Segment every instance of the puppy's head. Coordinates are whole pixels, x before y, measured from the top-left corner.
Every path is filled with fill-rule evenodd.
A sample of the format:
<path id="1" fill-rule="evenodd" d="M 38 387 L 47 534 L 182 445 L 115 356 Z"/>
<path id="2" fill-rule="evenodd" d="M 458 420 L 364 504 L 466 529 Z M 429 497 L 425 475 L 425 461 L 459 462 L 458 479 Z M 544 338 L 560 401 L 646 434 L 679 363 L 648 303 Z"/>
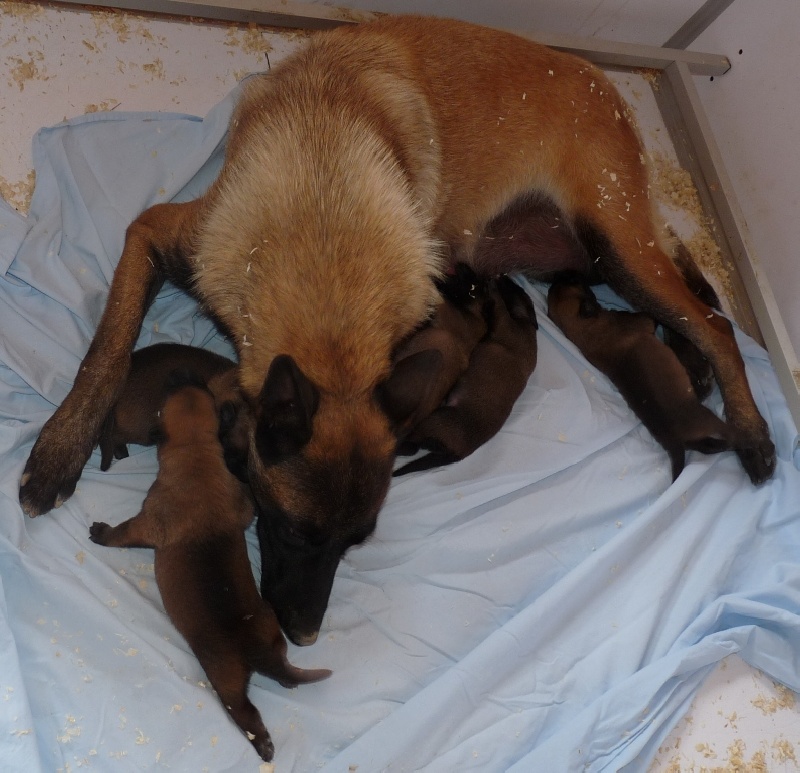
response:
<path id="1" fill-rule="evenodd" d="M 166 386 L 166 396 L 160 411 L 158 427 L 158 442 L 162 446 L 198 441 L 207 437 L 216 437 L 218 432 L 218 421 L 215 400 L 203 381 L 187 371 L 180 369 L 171 373 Z"/>
<path id="2" fill-rule="evenodd" d="M 399 387 L 392 376 L 377 391 L 344 398 L 321 392 L 287 354 L 274 358 L 254 409 L 255 422 L 248 463 L 249 480 L 259 509 L 258 532 L 262 557 L 261 595 L 272 605 L 287 636 L 296 644 L 310 644 L 316 639 L 328 602 L 338 562 L 347 549 L 364 541 L 372 533 L 389 485 L 396 446 L 394 424 L 407 421 L 416 404 L 413 392 L 425 379 L 408 379 Z"/>
<path id="3" fill-rule="evenodd" d="M 560 279 L 552 284 L 548 293 L 548 316 L 564 331 L 569 335 L 569 330 L 580 328 L 585 321 L 595 319 L 601 315 L 602 309 L 589 285 L 584 281 L 572 277 Z"/>

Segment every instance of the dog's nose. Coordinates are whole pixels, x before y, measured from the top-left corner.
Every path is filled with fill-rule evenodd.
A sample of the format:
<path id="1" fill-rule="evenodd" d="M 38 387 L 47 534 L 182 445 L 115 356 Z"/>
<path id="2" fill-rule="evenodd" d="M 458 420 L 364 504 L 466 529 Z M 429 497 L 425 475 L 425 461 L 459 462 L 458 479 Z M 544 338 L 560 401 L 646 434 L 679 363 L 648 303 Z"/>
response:
<path id="1" fill-rule="evenodd" d="M 289 636 L 292 642 L 298 646 L 308 646 L 314 643 L 318 637 L 318 630 L 310 633 L 290 633 Z"/>
<path id="2" fill-rule="evenodd" d="M 298 646 L 308 646 L 312 644 L 317 640 L 319 632 L 319 625 L 313 626 L 309 626 L 308 621 L 303 621 L 300 615 L 295 611 L 291 611 L 283 631 L 292 643 Z"/>

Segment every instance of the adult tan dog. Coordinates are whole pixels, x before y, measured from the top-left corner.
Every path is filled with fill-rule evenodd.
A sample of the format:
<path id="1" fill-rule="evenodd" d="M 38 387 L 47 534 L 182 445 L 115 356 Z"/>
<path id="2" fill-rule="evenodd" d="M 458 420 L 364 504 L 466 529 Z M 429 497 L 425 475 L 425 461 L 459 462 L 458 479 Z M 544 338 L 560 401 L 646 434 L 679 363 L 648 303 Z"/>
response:
<path id="1" fill-rule="evenodd" d="M 602 72 L 584 61 L 508 34 L 454 21 L 417 17 L 388 17 L 372 23 L 322 32 L 270 73 L 248 81 L 231 123 L 225 167 L 205 195 L 191 203 L 155 205 L 131 223 L 102 320 L 70 393 L 42 430 L 22 476 L 19 500 L 29 516 L 44 513 L 70 496 L 122 385 L 147 304 L 160 280 L 167 276 L 197 297 L 231 334 L 239 355 L 241 385 L 257 416 L 249 462 L 250 482 L 262 510 L 259 526 L 270 575 L 262 578 L 262 591 L 293 641 L 308 644 L 316 638 L 340 556 L 372 532 L 391 477 L 396 422 L 408 423 L 421 399 L 391 381 L 394 346 L 428 316 L 436 301 L 434 279 L 451 262 L 463 260 L 485 275 L 520 268 L 542 277 L 566 268 L 588 272 L 592 267 L 626 299 L 691 340 L 711 362 L 724 397 L 728 421 L 741 431 L 740 459 L 754 483 L 767 479 L 774 469 L 774 447 L 751 394 L 730 324 L 689 291 L 665 250 L 651 213 L 644 156 L 626 107 Z M 488 249 L 505 238 L 508 250 Z"/>

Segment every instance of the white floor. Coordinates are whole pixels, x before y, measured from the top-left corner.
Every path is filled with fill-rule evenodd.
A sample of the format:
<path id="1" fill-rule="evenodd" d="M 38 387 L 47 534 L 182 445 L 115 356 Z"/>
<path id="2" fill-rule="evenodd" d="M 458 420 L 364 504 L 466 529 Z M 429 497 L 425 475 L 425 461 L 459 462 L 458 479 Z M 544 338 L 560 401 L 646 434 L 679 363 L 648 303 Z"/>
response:
<path id="1" fill-rule="evenodd" d="M 38 127 L 55 124 L 68 117 L 99 110 L 158 110 L 203 115 L 247 73 L 263 70 L 289 53 L 303 33 L 276 32 L 242 26 L 188 22 L 102 11 L 89 11 L 0 1 L 0 87 L 0 194 L 20 211 L 26 212 L 34 184 L 29 140 Z M 736 657 L 731 657 L 711 676 L 688 713 L 665 743 L 650 770 L 659 773 L 686 771 L 792 771 L 799 768 L 794 745 L 800 744 L 800 718 L 794 694 L 754 671 Z M 647 79 L 637 74 L 615 74 L 615 80 L 637 114 L 645 144 L 672 187 L 683 184 L 672 159 L 671 146 L 659 118 Z M 665 215 L 691 244 L 708 245 L 697 220 L 665 205 Z M 669 186 L 653 186 L 663 199 L 671 198 Z M 711 270 L 712 280 L 724 292 L 724 277 Z"/>

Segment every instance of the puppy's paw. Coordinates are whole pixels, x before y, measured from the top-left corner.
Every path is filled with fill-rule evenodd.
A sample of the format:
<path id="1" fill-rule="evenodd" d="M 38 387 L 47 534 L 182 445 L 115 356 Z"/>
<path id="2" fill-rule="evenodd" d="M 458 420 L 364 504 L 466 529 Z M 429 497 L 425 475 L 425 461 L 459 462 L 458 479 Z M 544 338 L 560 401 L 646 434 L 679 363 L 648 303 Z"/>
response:
<path id="1" fill-rule="evenodd" d="M 251 738 L 252 733 L 247 733 L 248 737 L 259 755 L 265 762 L 269 762 L 273 759 L 274 753 L 274 745 L 268 732 L 265 729 L 265 731 Z"/>
<path id="2" fill-rule="evenodd" d="M 108 536 L 112 528 L 109 524 L 102 522 L 93 522 L 89 529 L 90 535 L 90 540 L 100 545 L 107 545 Z"/>

